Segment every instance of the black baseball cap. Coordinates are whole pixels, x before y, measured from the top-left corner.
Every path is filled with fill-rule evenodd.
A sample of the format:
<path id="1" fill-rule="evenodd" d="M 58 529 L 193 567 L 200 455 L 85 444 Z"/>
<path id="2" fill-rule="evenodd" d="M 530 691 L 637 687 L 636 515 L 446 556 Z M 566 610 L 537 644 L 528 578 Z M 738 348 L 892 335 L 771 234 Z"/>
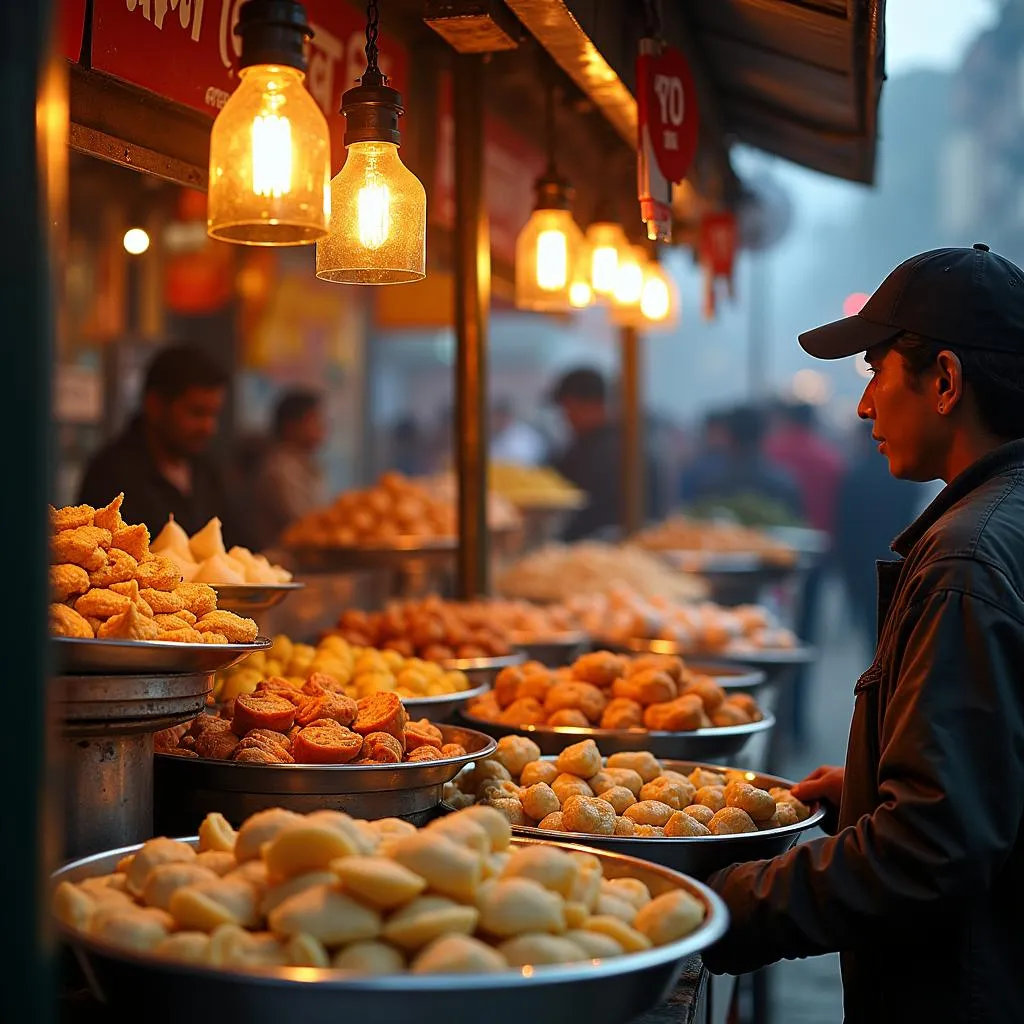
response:
<path id="1" fill-rule="evenodd" d="M 821 359 L 836 359 L 858 354 L 907 332 L 956 347 L 1024 354 L 1024 272 L 1009 260 L 993 252 L 982 242 L 970 248 L 942 248 L 913 256 L 891 272 L 857 314 L 801 334 L 798 342 L 807 353 Z"/>
<path id="2" fill-rule="evenodd" d="M 549 393 L 549 401 L 554 404 L 558 404 L 568 399 L 573 399 L 597 403 L 606 401 L 607 395 L 607 385 L 601 373 L 594 369 L 585 367 L 571 370 L 559 379 Z"/>

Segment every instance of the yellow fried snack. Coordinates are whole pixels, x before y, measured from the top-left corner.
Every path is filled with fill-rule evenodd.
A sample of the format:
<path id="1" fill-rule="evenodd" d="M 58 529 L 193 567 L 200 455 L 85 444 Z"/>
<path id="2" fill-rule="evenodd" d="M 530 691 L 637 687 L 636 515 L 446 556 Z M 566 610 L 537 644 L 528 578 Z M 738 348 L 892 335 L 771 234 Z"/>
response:
<path id="1" fill-rule="evenodd" d="M 124 613 L 133 602 L 129 595 L 118 593 L 108 588 L 93 588 L 76 600 L 74 607 L 79 614 L 105 620 L 113 616 Z"/>
<path id="2" fill-rule="evenodd" d="M 695 931 L 703 921 L 706 914 L 705 906 L 695 897 L 679 888 L 659 895 L 638 910 L 634 923 L 635 929 L 646 936 L 654 945 L 665 945 L 678 940 Z"/>
<path id="3" fill-rule="evenodd" d="M 147 527 L 143 524 L 125 526 L 113 533 L 110 546 L 125 551 L 139 562 L 143 561 L 149 554 L 149 532 Z"/>
<path id="4" fill-rule="evenodd" d="M 223 645 L 229 642 L 226 636 L 220 633 L 212 632 L 208 633 L 203 633 L 199 634 L 202 638 L 201 642 L 211 644 Z"/>
<path id="5" fill-rule="evenodd" d="M 155 639 L 166 642 L 193 643 L 204 643 L 204 635 L 199 633 L 191 627 L 187 626 L 182 626 L 181 628 L 171 629 L 161 629 Z"/>
<path id="6" fill-rule="evenodd" d="M 98 636 L 105 639 L 156 640 L 160 632 L 159 627 L 151 617 L 147 617 L 135 604 L 130 603 L 125 611 L 109 618 L 99 627 Z"/>
<path id="7" fill-rule="evenodd" d="M 140 589 L 137 581 L 133 579 L 125 582 L 112 584 L 108 589 L 114 593 L 128 598 L 135 607 L 147 617 L 152 618 L 154 613 L 149 603 L 142 598 Z"/>
<path id="8" fill-rule="evenodd" d="M 252 643 L 258 635 L 258 627 L 254 620 L 239 616 L 234 613 L 222 610 L 214 610 L 207 613 L 198 619 L 194 627 L 201 633 L 217 633 L 226 637 L 229 643 Z"/>
<path id="9" fill-rule="evenodd" d="M 180 595 L 172 591 L 160 590 L 149 587 L 139 589 L 141 596 L 153 610 L 154 614 L 175 614 L 184 609 L 184 601 Z"/>
<path id="10" fill-rule="evenodd" d="M 66 605 L 55 603 L 49 606 L 49 627 L 52 634 L 58 636 L 81 638 L 90 638 L 94 637 L 94 632 L 88 621 L 79 613 Z"/>
<path id="11" fill-rule="evenodd" d="M 217 594 L 210 586 L 200 583 L 181 583 L 173 591 L 180 596 L 184 603 L 184 608 L 196 616 L 201 617 L 210 612 L 215 610 L 217 605 Z"/>
<path id="12" fill-rule="evenodd" d="M 116 548 L 111 548 L 107 553 L 107 559 L 104 565 L 89 574 L 90 586 L 106 588 L 114 584 L 126 582 L 134 579 L 138 564 L 134 558 L 126 552 Z"/>
<path id="13" fill-rule="evenodd" d="M 49 506 L 49 516 L 51 528 L 55 533 L 67 530 L 72 530 L 81 527 L 94 525 L 94 518 L 96 511 L 92 506 L 85 504 L 77 506 L 67 506 L 59 509 Z"/>
<path id="14" fill-rule="evenodd" d="M 93 520 L 94 525 L 110 531 L 112 535 L 125 527 L 125 523 L 121 516 L 120 511 L 124 498 L 123 492 L 115 497 L 108 505 L 101 509 L 96 510 Z"/>
<path id="15" fill-rule="evenodd" d="M 150 555 L 140 560 L 135 577 L 141 589 L 153 589 L 161 591 L 173 591 L 182 581 L 182 574 L 177 562 L 165 555 Z"/>
<path id="16" fill-rule="evenodd" d="M 110 543 L 110 533 L 94 527 L 84 526 L 71 530 L 65 530 L 54 535 L 50 540 L 52 561 L 58 564 L 72 563 L 90 571 L 100 569 L 106 562 L 107 557 L 105 549 Z M 106 546 L 100 543 L 106 538 Z"/>
<path id="17" fill-rule="evenodd" d="M 90 585 L 89 574 L 81 566 L 66 563 L 49 566 L 49 577 L 51 600 L 55 602 L 63 602 L 88 590 Z"/>

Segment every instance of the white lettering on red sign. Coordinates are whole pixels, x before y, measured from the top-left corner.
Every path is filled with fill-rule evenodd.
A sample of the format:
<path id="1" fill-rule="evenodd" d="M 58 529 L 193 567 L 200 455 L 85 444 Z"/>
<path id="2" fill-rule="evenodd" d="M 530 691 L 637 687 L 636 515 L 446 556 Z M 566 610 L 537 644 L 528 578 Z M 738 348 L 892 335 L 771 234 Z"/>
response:
<path id="1" fill-rule="evenodd" d="M 205 0 L 125 0 L 127 12 L 131 13 L 140 8 L 145 19 L 152 22 L 158 30 L 162 30 L 168 10 L 177 11 L 179 25 L 184 30 L 189 30 L 191 39 L 197 43 L 200 39 Z"/>
<path id="2" fill-rule="evenodd" d="M 683 123 L 685 111 L 685 98 L 682 83 L 678 77 L 659 74 L 654 77 L 654 89 L 659 101 L 661 123 L 679 126 Z"/>

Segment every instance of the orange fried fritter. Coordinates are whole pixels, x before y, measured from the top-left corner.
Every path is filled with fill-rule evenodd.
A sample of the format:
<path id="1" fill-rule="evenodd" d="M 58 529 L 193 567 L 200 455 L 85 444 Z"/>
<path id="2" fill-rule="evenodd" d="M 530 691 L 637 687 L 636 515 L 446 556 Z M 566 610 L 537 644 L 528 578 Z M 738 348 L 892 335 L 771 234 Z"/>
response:
<path id="1" fill-rule="evenodd" d="M 252 643 L 258 635 L 258 627 L 254 620 L 242 617 L 230 612 L 222 610 L 213 610 L 200 617 L 194 627 L 201 633 L 218 633 L 224 635 L 230 643 Z"/>
<path id="2" fill-rule="evenodd" d="M 198 583 L 182 583 L 173 590 L 182 598 L 185 608 L 196 616 L 201 617 L 216 609 L 217 603 L 217 594 L 208 584 Z"/>
<path id="3" fill-rule="evenodd" d="M 89 571 L 97 570 L 106 563 L 107 555 L 101 542 L 105 537 L 109 547 L 110 533 L 90 526 L 85 526 L 59 532 L 51 538 L 51 561 L 58 564 L 76 564 Z"/>
<path id="4" fill-rule="evenodd" d="M 82 594 L 89 589 L 89 575 L 82 567 L 68 563 L 49 566 L 49 576 L 51 599 L 56 602 L 65 602 L 68 598 Z"/>
<path id="5" fill-rule="evenodd" d="M 160 590 L 151 587 L 141 588 L 141 596 L 152 608 L 155 614 L 176 614 L 184 609 L 184 601 L 180 595 L 172 591 Z"/>
<path id="6" fill-rule="evenodd" d="M 94 634 L 92 628 L 83 616 L 65 604 L 55 603 L 49 606 L 49 627 L 52 634 L 58 636 L 82 638 L 92 638 Z"/>
<path id="7" fill-rule="evenodd" d="M 126 525 L 121 516 L 120 511 L 124 498 L 123 492 L 115 497 L 108 505 L 101 509 L 96 510 L 93 522 L 97 526 L 108 530 L 113 534 L 123 529 Z"/>
<path id="8" fill-rule="evenodd" d="M 126 611 L 113 616 L 101 625 L 98 634 L 102 639 L 156 640 L 160 632 L 159 627 L 153 619 L 144 615 L 135 604 L 129 602 Z"/>
<path id="9" fill-rule="evenodd" d="M 149 554 L 149 532 L 147 527 L 143 524 L 125 526 L 113 533 L 111 546 L 118 549 L 125 551 L 139 562 L 146 558 Z"/>
<path id="10" fill-rule="evenodd" d="M 54 533 L 81 527 L 94 525 L 94 518 L 96 510 L 90 505 L 85 504 L 77 506 L 70 506 L 59 508 L 49 507 L 49 517 L 51 527 Z"/>
<path id="11" fill-rule="evenodd" d="M 137 570 L 137 561 L 125 551 L 112 547 L 107 553 L 106 563 L 100 568 L 89 575 L 90 583 L 93 587 L 109 587 L 113 584 L 126 582 L 133 579 Z"/>
<path id="12" fill-rule="evenodd" d="M 169 557 L 164 555 L 150 555 L 139 561 L 138 567 L 135 577 L 142 589 L 153 589 L 161 591 L 173 591 L 182 581 L 181 571 L 177 563 Z"/>

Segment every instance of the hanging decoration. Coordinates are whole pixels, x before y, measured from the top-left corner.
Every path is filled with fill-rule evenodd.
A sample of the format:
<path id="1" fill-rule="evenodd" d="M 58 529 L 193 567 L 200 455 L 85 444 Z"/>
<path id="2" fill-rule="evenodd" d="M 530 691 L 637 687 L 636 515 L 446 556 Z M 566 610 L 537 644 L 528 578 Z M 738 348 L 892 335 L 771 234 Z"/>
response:
<path id="1" fill-rule="evenodd" d="M 208 234 L 213 238 L 239 244 L 265 246 L 288 246 L 314 243 L 327 235 L 329 208 L 330 143 L 327 121 L 303 82 L 307 66 L 303 45 L 313 35 L 303 5 L 295 0 L 246 0 L 241 7 L 235 32 L 241 37 L 240 82 L 217 116 L 211 131 L 207 220 Z"/>
<path id="2" fill-rule="evenodd" d="M 547 168 L 535 185 L 537 205 L 517 238 L 515 266 L 515 303 L 517 308 L 544 312 L 567 312 L 579 307 L 573 300 L 573 285 L 577 302 L 582 301 L 584 295 L 578 273 L 584 249 L 583 234 L 574 219 L 571 210 L 574 191 L 566 180 L 558 174 L 555 153 L 555 120 L 553 87 L 549 83 L 546 93 L 546 114 Z"/>
<path id="3" fill-rule="evenodd" d="M 699 259 L 704 272 L 704 319 L 713 320 L 716 310 L 718 281 L 725 280 L 728 297 L 734 298 L 734 269 L 738 240 L 737 220 L 731 212 L 725 211 L 705 215 L 701 222 L 699 238 Z"/>
<path id="4" fill-rule="evenodd" d="M 416 282 L 426 277 L 426 195 L 423 185 L 400 159 L 401 135 L 397 124 L 404 111 L 402 96 L 389 85 L 378 64 L 379 12 L 377 0 L 370 0 L 367 6 L 365 55 L 368 64 L 358 86 L 343 93 L 341 113 L 346 117 L 345 145 L 347 152 L 345 164 L 331 183 L 330 236 L 317 244 L 316 277 L 334 283 L 380 285 Z"/>

